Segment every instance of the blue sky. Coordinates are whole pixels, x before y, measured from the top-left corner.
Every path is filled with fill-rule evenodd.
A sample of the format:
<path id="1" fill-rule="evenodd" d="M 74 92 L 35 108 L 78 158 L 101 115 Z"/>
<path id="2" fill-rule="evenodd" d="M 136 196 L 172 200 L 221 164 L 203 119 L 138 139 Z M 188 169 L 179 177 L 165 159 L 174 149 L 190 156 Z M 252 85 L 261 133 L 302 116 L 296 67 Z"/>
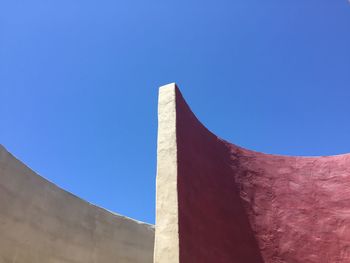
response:
<path id="1" fill-rule="evenodd" d="M 328 155 L 350 152 L 350 4 L 345 0 L 313 0 L 305 1 L 255 0 L 205 1 L 103 0 L 99 1 L 77 0 L 43 0 L 21 1 L 0 1 L 0 143 L 38 173 L 63 188 L 91 202 L 121 214 L 154 224 L 157 120 L 157 87 L 175 81 L 195 113 L 208 128 L 221 137 L 244 147 L 269 153 L 293 155 Z"/>

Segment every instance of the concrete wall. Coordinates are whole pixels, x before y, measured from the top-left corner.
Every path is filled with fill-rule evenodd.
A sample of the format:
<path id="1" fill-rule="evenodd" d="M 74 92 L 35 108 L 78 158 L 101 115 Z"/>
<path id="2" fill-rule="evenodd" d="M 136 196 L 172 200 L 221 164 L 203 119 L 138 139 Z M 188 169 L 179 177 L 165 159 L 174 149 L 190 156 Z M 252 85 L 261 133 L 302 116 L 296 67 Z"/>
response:
<path id="1" fill-rule="evenodd" d="M 157 186 L 157 209 L 155 263 L 282 263 L 350 263 L 350 154 L 325 157 L 293 157 L 265 154 L 244 149 L 221 139 L 209 131 L 199 122 L 186 103 L 175 84 L 171 84 L 161 88 L 159 104 L 158 163 Z"/>
<path id="2" fill-rule="evenodd" d="M 176 130 L 176 101 L 175 84 L 170 84 L 161 88 L 159 92 L 158 117 L 158 135 L 157 156 L 156 205 L 156 232 L 154 258 L 155 263 L 179 263 L 178 209 L 177 190 L 177 153 Z"/>
<path id="3" fill-rule="evenodd" d="M 153 259 L 154 231 L 153 226 L 117 215 L 88 203 L 61 189 L 36 174 L 26 166 L 15 158 L 0 145 L 0 263 L 7 263 L 147 263 L 151 263 Z"/>
<path id="4" fill-rule="evenodd" d="M 284 262 L 309 263 L 350 263 L 350 154 L 320 157 L 300 157 L 282 156 L 260 153 L 243 149 L 232 144 L 227 144 L 230 149 L 231 168 L 244 205 L 263 257 L 266 263 Z"/>
<path id="5" fill-rule="evenodd" d="M 205 263 L 262 263 L 263 261 L 253 232 L 240 197 L 232 172 L 229 152 L 224 142 L 205 128 L 196 118 L 184 100 L 178 89 L 176 89 L 177 121 L 177 154 L 178 172 L 177 177 L 178 193 L 180 256 L 180 263 L 200 262 Z"/>
<path id="6" fill-rule="evenodd" d="M 157 204 L 155 258 L 155 263 L 246 263 L 263 262 L 254 236 L 238 192 L 235 188 L 235 183 L 231 173 L 229 152 L 225 144 L 203 127 L 190 110 L 175 84 L 171 84 L 160 88 L 159 106 L 157 197 Z"/>

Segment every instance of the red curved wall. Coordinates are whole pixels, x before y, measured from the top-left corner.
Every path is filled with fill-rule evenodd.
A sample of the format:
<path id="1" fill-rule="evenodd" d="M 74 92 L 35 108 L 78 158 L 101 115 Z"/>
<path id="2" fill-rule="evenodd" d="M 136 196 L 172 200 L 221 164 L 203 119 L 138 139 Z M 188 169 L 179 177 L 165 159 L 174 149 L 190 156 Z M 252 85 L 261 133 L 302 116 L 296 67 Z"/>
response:
<path id="1" fill-rule="evenodd" d="M 253 230 L 258 241 L 261 252 L 266 262 L 301 262 L 327 263 L 350 262 L 350 154 L 344 155 L 314 158 L 277 156 L 248 151 L 228 143 L 231 154 L 231 160 L 232 174 L 235 178 Z"/>
<path id="2" fill-rule="evenodd" d="M 211 133 L 198 121 L 189 108 L 178 90 L 176 90 L 176 128 L 178 172 L 177 176 L 178 192 L 178 214 L 180 259 L 180 263 L 257 263 L 261 262 L 272 263 L 305 263 L 312 262 L 323 263 L 350 262 L 350 155 L 343 155 L 319 158 L 276 156 L 246 150 L 224 141 Z"/>
<path id="3" fill-rule="evenodd" d="M 176 90 L 176 116 L 178 172 L 178 207 L 180 259 L 180 263 L 244 263 L 263 262 L 251 227 L 240 198 L 239 193 L 236 189 L 235 182 L 232 172 L 230 154 L 225 144 L 201 125 L 186 104 L 178 90 Z"/>

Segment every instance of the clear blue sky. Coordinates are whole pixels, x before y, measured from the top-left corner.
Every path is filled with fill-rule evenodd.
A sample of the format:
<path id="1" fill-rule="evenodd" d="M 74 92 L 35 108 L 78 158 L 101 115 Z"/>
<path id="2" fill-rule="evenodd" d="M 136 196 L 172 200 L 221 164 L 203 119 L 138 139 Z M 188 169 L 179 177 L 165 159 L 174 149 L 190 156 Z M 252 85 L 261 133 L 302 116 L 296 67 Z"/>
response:
<path id="1" fill-rule="evenodd" d="M 350 152 L 350 3 L 345 0 L 311 0 L 307 1 L 255 0 L 204 1 L 104 0 L 99 1 L 77 0 L 38 0 L 24 1 L 0 1 L 0 141 L 7 149 L 41 175 L 71 192 L 91 202 L 121 214 L 148 222 L 154 223 L 156 161 L 157 97 L 158 87 L 169 82 L 177 82 L 196 115 L 211 130 L 223 138 L 247 148 L 270 153 L 293 155 L 328 155 Z"/>

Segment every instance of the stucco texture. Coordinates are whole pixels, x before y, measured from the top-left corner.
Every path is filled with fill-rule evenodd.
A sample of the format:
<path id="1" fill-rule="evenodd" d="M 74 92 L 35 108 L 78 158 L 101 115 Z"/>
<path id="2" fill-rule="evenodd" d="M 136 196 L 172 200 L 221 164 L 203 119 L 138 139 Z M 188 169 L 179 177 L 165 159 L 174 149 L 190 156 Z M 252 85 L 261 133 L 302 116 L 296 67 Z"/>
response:
<path id="1" fill-rule="evenodd" d="M 175 84 L 169 84 L 160 89 L 158 109 L 158 132 L 156 204 L 156 229 L 150 225 L 115 214 L 86 202 L 54 185 L 35 173 L 0 146 L 0 263 L 151 263 L 350 263 L 350 154 L 325 157 L 294 157 L 264 154 L 241 148 L 218 137 L 203 126 L 189 108 Z"/>
<path id="2" fill-rule="evenodd" d="M 178 223 L 178 235 L 171 233 L 179 245 L 179 255 L 175 262 L 186 263 L 344 263 L 350 262 L 350 154 L 325 157 L 293 157 L 265 154 L 244 149 L 219 138 L 208 130 L 199 122 L 186 103 L 177 87 L 174 83 L 166 88 L 174 90 L 176 121 L 175 130 L 177 150 L 176 155 L 177 171 L 173 172 L 170 180 L 176 183 L 176 203 L 171 203 L 177 210 L 177 220 L 173 220 L 168 224 Z M 167 188 L 159 188 L 156 196 L 165 196 L 174 192 L 163 193 Z M 164 209 L 161 215 L 163 222 L 168 215 Z M 156 230 L 156 235 L 167 235 L 168 233 Z M 168 109 L 160 107 L 161 116 Z M 169 252 L 164 248 L 159 254 Z M 162 177 L 163 173 L 158 173 L 157 177 Z"/>
<path id="3" fill-rule="evenodd" d="M 154 227 L 110 212 L 86 202 L 63 190 L 36 174 L 30 169 L 7 152 L 4 147 L 0 146 L 0 263 L 137 263 L 153 263 Z"/>

